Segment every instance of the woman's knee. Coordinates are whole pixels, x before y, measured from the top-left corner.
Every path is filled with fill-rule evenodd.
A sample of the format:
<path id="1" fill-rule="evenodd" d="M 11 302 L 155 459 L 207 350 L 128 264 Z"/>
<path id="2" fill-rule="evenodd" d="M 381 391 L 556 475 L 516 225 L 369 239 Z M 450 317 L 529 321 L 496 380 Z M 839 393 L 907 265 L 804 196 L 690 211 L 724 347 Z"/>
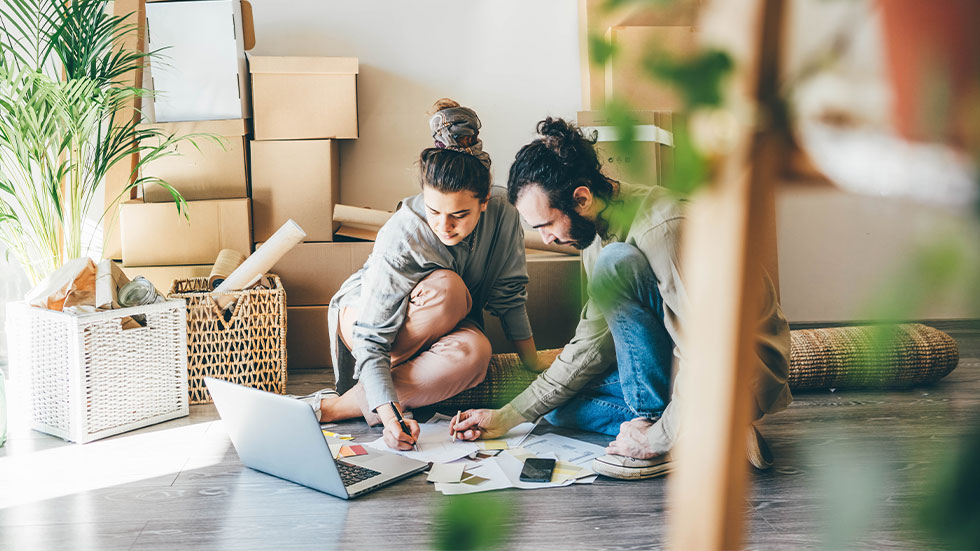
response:
<path id="1" fill-rule="evenodd" d="M 411 294 L 411 301 L 414 306 L 436 309 L 442 315 L 452 318 L 462 319 L 470 310 L 472 303 L 472 299 L 468 289 L 459 275 L 452 271 L 443 269 L 434 271 L 417 284 Z"/>
<path id="2" fill-rule="evenodd" d="M 492 355 L 492 347 L 487 337 L 480 331 L 474 328 L 461 334 L 458 343 L 460 354 L 463 359 L 461 367 L 471 376 L 470 387 L 478 384 L 484 380 Z"/>

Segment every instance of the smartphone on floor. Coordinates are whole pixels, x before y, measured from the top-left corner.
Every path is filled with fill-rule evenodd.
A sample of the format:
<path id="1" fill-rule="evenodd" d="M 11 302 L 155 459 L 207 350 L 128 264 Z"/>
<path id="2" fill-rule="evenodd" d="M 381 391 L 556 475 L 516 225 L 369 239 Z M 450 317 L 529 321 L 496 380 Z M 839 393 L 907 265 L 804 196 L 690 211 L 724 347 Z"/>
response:
<path id="1" fill-rule="evenodd" d="M 519 477 L 520 480 L 526 482 L 550 482 L 554 468 L 556 463 L 556 459 L 534 458 L 526 458 L 522 471 Z"/>

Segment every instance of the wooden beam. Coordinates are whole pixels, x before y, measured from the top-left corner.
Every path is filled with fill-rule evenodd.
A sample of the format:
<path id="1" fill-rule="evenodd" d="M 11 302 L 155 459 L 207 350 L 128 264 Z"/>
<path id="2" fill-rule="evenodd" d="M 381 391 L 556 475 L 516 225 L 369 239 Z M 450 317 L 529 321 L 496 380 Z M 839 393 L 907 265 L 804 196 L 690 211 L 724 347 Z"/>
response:
<path id="1" fill-rule="evenodd" d="M 758 128 L 754 121 L 744 127 L 719 168 L 716 179 L 691 202 L 683 245 L 683 267 L 688 276 L 690 323 L 684 334 L 690 352 L 679 375 L 682 393 L 680 435 L 673 452 L 677 467 L 669 482 L 669 547 L 680 550 L 731 549 L 741 547 L 747 483 L 746 435 L 752 412 L 751 382 L 756 361 L 755 334 L 760 308 L 762 265 L 768 247 L 775 243 L 772 195 L 780 163 L 779 149 L 782 137 L 771 125 Z M 737 9 L 759 18 L 739 33 L 757 39 L 742 60 L 736 59 L 735 93 L 766 109 L 775 97 L 783 0 L 731 0 Z"/>
<path id="2" fill-rule="evenodd" d="M 103 220 L 103 258 L 114 259 L 121 259 L 121 246 L 120 229 L 118 223 L 118 208 L 114 202 L 116 198 L 130 184 L 135 180 L 136 176 L 133 172 L 139 161 L 139 154 L 133 154 L 128 161 L 121 161 L 109 169 L 106 175 L 104 185 L 105 196 L 104 203 L 106 214 Z M 118 47 L 130 50 L 145 51 L 145 33 L 146 27 L 145 0 L 115 0 L 113 10 L 115 16 L 129 16 L 128 22 L 137 26 L 136 32 L 127 34 L 125 38 L 119 42 Z M 122 120 L 139 120 L 140 97 L 129 102 L 122 112 L 116 115 Z M 143 69 L 141 67 L 121 77 L 124 83 L 137 87 L 142 87 Z M 136 190 L 132 189 L 128 195 L 124 195 L 122 201 L 136 198 Z"/>

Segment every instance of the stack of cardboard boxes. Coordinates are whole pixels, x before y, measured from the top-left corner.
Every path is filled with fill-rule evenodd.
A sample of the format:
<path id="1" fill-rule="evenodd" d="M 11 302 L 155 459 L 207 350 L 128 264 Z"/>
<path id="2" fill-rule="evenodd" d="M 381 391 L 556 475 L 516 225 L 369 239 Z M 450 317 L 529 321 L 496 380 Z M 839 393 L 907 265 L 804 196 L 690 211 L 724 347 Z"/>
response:
<path id="1" fill-rule="evenodd" d="M 580 54 L 582 65 L 582 94 L 584 111 L 578 113 L 578 124 L 597 138 L 597 146 L 604 169 L 611 177 L 637 183 L 661 183 L 669 167 L 672 138 L 673 117 L 683 106 L 674 87 L 653 77 L 644 70 L 644 59 L 658 54 L 681 59 L 695 51 L 697 37 L 695 26 L 700 0 L 678 0 L 655 6 L 630 3 L 618 9 L 610 9 L 611 4 L 598 0 L 579 0 Z M 600 110 L 613 98 L 626 102 L 637 111 L 632 114 L 637 127 L 637 153 L 643 159 L 633 159 L 617 151 L 613 143 L 617 138 L 616 132 Z M 596 63 L 589 41 L 595 37 L 604 39 L 617 52 L 602 64 Z M 640 182 L 636 182 L 637 174 L 629 165 L 641 162 L 643 170 Z"/>
<path id="2" fill-rule="evenodd" d="M 287 253 L 272 269 L 280 276 L 287 293 L 287 353 L 290 369 L 330 366 L 327 332 L 327 310 L 330 299 L 345 279 L 363 264 L 374 243 L 333 243 L 334 231 L 340 226 L 333 221 L 332 212 L 340 197 L 339 140 L 358 138 L 356 90 L 357 58 L 295 57 L 269 57 L 249 56 L 255 116 L 255 139 L 251 142 L 252 160 L 252 206 L 255 244 L 257 248 L 287 219 L 294 219 L 307 233 L 307 239 Z"/>
<path id="3" fill-rule="evenodd" d="M 148 126 L 163 135 L 192 135 L 194 139 L 171 146 L 177 154 L 142 163 L 139 172 L 142 196 L 120 207 L 121 247 L 106 249 L 107 256 L 120 260 L 128 276 L 144 275 L 166 294 L 175 279 L 207 276 L 220 250 L 233 249 L 248 254 L 260 246 L 288 219 L 294 219 L 307 233 L 306 241 L 289 251 L 271 270 L 280 276 L 287 294 L 287 355 L 290 369 L 330 367 L 327 321 L 328 303 L 343 282 L 365 263 L 375 244 L 371 241 L 333 241 L 338 225 L 333 219 L 334 206 L 340 202 L 339 141 L 358 138 L 356 87 L 357 58 L 253 56 L 245 53 L 253 44 L 249 5 L 244 0 L 214 0 L 202 1 L 150 0 L 146 7 L 147 50 L 164 50 L 167 59 L 144 72 L 144 87 L 156 89 L 158 95 L 143 110 Z M 580 257 L 528 250 L 528 308 L 539 349 L 564 345 L 573 334 L 582 302 Z M 487 330 L 496 352 L 512 351 L 495 318 L 487 315 Z M 171 192 L 157 180 L 166 181 L 187 199 L 189 221 L 177 213 Z"/>
<path id="4" fill-rule="evenodd" d="M 152 159 L 142 158 L 139 172 L 142 197 L 122 204 L 119 217 L 120 249 L 108 249 L 105 256 L 120 259 L 127 276 L 144 275 L 162 292 L 167 293 L 174 279 L 207 276 L 220 250 L 229 248 L 248 255 L 252 242 L 248 141 L 251 133 L 251 104 L 245 49 L 252 47 L 251 26 L 243 15 L 243 3 L 236 0 L 213 0 L 205 2 L 151 1 L 146 4 L 146 50 L 167 52 L 165 61 L 144 70 L 144 86 L 157 90 L 152 102 L 144 102 L 144 129 L 156 129 L 160 135 L 147 138 L 152 146 L 169 134 L 191 137 L 168 147 L 173 155 Z M 157 183 L 160 179 L 177 189 L 187 202 L 186 217 L 178 215 L 171 192 Z"/>

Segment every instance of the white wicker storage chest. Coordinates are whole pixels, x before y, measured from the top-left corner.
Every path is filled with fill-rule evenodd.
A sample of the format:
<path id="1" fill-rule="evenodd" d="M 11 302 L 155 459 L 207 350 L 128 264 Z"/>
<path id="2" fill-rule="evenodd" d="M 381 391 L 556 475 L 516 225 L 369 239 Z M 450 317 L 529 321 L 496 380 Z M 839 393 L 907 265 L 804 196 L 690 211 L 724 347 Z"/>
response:
<path id="1" fill-rule="evenodd" d="M 168 420 L 188 415 L 186 313 L 185 300 L 169 300 L 161 303 L 82 315 L 76 315 L 30 307 L 23 303 L 8 304 L 6 321 L 11 377 L 19 382 L 18 388 L 29 393 L 30 418 L 34 429 L 79 443 L 88 442 Z M 129 316 L 145 316 L 145 326 L 124 330 L 122 321 Z"/>

